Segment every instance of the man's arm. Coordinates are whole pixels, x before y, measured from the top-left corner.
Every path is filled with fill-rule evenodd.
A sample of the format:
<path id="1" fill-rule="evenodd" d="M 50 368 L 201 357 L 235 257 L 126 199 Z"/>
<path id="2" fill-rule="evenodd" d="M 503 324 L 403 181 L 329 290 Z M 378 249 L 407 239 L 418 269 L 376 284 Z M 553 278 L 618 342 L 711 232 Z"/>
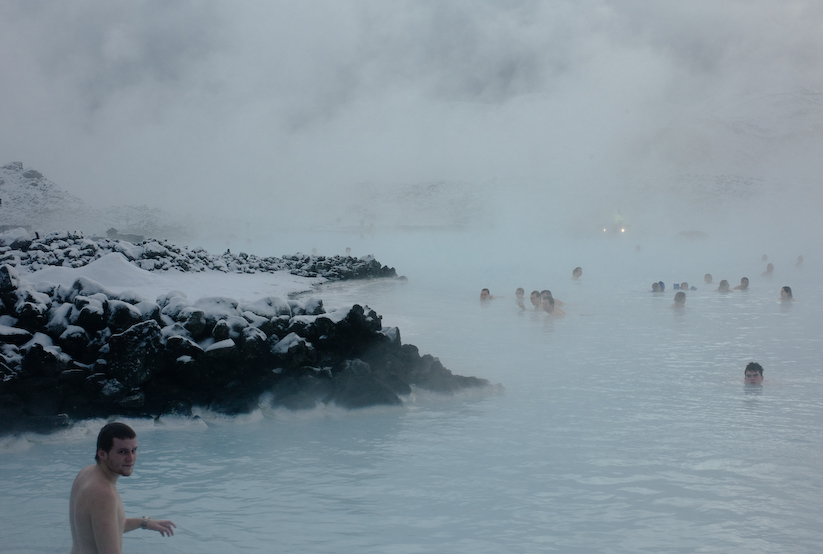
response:
<path id="1" fill-rule="evenodd" d="M 176 528 L 176 526 L 171 520 L 156 520 L 148 518 L 147 523 L 147 529 L 150 530 L 160 532 L 162 536 L 171 536 L 174 534 L 172 528 Z M 142 527 L 143 522 L 143 518 L 130 518 L 125 521 L 124 532 L 128 532 Z"/>

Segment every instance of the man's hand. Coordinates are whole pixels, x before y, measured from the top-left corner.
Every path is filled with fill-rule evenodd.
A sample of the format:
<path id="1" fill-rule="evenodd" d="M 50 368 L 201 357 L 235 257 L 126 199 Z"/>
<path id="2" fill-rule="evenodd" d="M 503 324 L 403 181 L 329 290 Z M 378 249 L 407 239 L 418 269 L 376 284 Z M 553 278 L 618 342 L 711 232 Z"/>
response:
<path id="1" fill-rule="evenodd" d="M 159 532 L 163 536 L 172 536 L 174 533 L 172 528 L 176 528 L 176 525 L 172 521 L 168 520 L 159 520 L 149 519 L 147 523 L 147 529 Z"/>

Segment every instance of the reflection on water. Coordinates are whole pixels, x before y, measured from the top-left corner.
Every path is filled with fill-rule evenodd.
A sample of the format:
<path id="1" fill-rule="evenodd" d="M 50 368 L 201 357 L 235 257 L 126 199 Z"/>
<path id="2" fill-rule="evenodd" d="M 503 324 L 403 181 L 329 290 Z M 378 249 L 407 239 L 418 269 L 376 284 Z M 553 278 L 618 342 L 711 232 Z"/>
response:
<path id="1" fill-rule="evenodd" d="M 331 408 L 295 413 L 268 408 L 247 418 L 227 419 L 204 414 L 201 421 L 166 420 L 139 423 L 140 454 L 135 475 L 119 484 L 128 514 L 173 518 L 180 528 L 172 540 L 130 532 L 125 543 L 129 552 L 233 552 L 237 551 L 366 552 L 671 552 L 816 552 L 823 538 L 822 513 L 823 378 L 819 372 L 821 294 L 796 274 L 790 284 L 804 295 L 789 311 L 774 299 L 778 288 L 754 277 L 748 294 L 689 291 L 685 310 L 669 310 L 674 293 L 649 294 L 647 283 L 661 279 L 698 282 L 706 271 L 737 281 L 745 269 L 724 266 L 722 256 L 691 263 L 654 256 L 653 244 L 640 253 L 598 249 L 553 252 L 553 264 L 506 256 L 454 256 L 456 267 L 428 263 L 422 253 L 403 268 L 409 282 L 387 281 L 334 285 L 321 294 L 328 307 L 362 301 L 383 315 L 383 325 L 400 327 L 402 340 L 436 356 L 453 372 L 484 377 L 505 387 L 505 391 L 445 398 L 415 392 L 404 407 L 347 412 Z M 5 551 L 43 552 L 70 548 L 66 510 L 69 486 L 78 469 L 91 461 L 96 423 L 84 433 L 7 444 L 0 456 L 0 531 Z M 516 287 L 549 289 L 566 303 L 564 319 L 519 309 L 513 301 Z M 743 367 L 753 359 L 765 367 L 764 387 L 743 387 Z M 498 298 L 481 307 L 476 297 L 484 285 Z M 571 267 L 585 267 L 581 281 L 569 279 Z"/>

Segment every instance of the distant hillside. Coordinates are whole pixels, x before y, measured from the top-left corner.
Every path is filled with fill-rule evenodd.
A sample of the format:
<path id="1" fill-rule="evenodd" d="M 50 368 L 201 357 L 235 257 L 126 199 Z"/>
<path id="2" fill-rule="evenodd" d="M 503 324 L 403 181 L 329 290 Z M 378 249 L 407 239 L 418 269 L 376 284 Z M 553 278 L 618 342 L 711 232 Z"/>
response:
<path id="1" fill-rule="evenodd" d="M 0 167 L 0 226 L 23 226 L 46 232 L 62 230 L 78 230 L 90 235 L 105 235 L 107 230 L 113 228 L 122 233 L 128 233 L 157 238 L 185 238 L 189 235 L 186 223 L 165 211 L 144 206 L 118 206 L 103 210 L 90 207 L 81 199 L 62 189 L 35 169 L 24 167 L 23 162 L 13 162 Z"/>

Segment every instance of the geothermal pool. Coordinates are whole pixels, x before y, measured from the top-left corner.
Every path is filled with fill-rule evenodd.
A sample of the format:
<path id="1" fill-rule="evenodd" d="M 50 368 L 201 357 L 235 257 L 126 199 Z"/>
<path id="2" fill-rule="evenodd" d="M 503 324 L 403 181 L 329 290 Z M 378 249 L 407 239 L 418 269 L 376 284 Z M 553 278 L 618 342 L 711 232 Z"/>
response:
<path id="1" fill-rule="evenodd" d="M 124 551 L 141 553 L 312 552 L 818 552 L 823 537 L 823 377 L 820 359 L 823 292 L 815 286 L 822 269 L 813 252 L 761 244 L 730 250 L 722 245 L 671 241 L 654 244 L 624 240 L 550 241 L 527 252 L 484 236 L 460 234 L 435 237 L 410 234 L 385 238 L 313 237 L 321 253 L 336 254 L 351 245 L 355 255 L 372 253 L 410 279 L 334 285 L 319 294 L 329 306 L 362 302 L 382 313 L 384 325 L 400 327 L 402 340 L 436 356 L 455 373 L 484 377 L 501 387 L 450 398 L 415 393 L 404 408 L 378 408 L 349 412 L 330 407 L 307 412 L 272 411 L 263 400 L 260 412 L 234 419 L 202 413 L 199 420 L 132 421 L 141 444 L 135 474 L 118 482 L 128 517 L 170 518 L 179 526 L 173 539 L 138 530 L 125 535 Z M 100 420 L 51 436 L 0 438 L 0 540 L 3 553 L 70 551 L 67 516 L 68 492 L 79 467 L 92 462 Z M 561 320 L 515 307 L 514 291 L 519 285 L 529 290 L 550 288 L 569 315 Z M 744 388 L 743 367 L 752 359 L 765 366 L 764 387 Z M 671 310 L 673 281 L 695 284 L 683 311 Z M 743 275 L 751 279 L 750 292 L 713 293 L 720 278 L 737 284 Z M 312 246 L 284 244 L 249 246 L 255 254 L 284 254 Z M 797 300 L 789 305 L 778 302 L 780 286 L 791 285 Z M 482 307 L 476 297 L 485 285 L 499 297 Z M 774 277 L 761 277 L 763 252 L 776 266 Z M 663 295 L 649 293 L 651 283 L 661 279 L 668 285 Z M 571 281 L 571 270 L 579 265 L 585 270 L 580 282 Z M 793 266 L 800 253 L 807 255 L 804 268 Z M 701 282 L 707 271 L 715 277 L 713 287 Z"/>

